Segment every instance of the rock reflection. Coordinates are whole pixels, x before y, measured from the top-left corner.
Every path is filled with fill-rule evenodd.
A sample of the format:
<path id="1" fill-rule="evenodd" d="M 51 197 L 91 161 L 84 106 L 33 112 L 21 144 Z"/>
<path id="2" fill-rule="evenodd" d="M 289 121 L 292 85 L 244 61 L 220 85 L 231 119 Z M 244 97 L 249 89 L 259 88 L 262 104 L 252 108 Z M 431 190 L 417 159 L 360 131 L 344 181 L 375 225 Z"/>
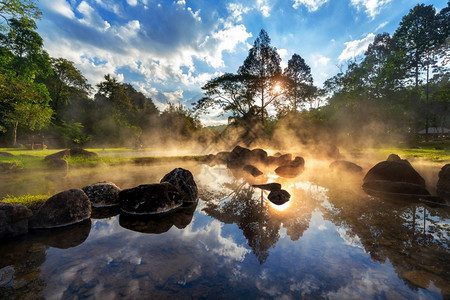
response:
<path id="1" fill-rule="evenodd" d="M 119 224 L 124 228 L 138 232 L 144 233 L 159 234 L 169 231 L 174 225 L 179 229 L 183 229 L 191 223 L 197 204 L 196 204 L 173 213 L 167 215 L 159 216 L 148 216 L 144 218 L 138 218 L 135 216 L 129 216 L 125 214 L 121 214 L 119 217 Z"/>
<path id="2" fill-rule="evenodd" d="M 322 208 L 325 217 L 337 225 L 347 229 L 347 234 L 354 237 L 358 237 L 366 252 L 370 254 L 372 260 L 383 264 L 389 261 L 393 266 L 398 276 L 413 290 L 420 288 L 427 289 L 433 285 L 440 289 L 444 298 L 450 297 L 450 231 L 449 212 L 448 208 L 442 207 L 431 208 L 425 205 L 415 202 L 387 200 L 365 196 L 355 190 L 344 190 L 335 186 L 327 191 L 329 204 Z"/>
<path id="3" fill-rule="evenodd" d="M 89 235 L 91 227 L 90 219 L 72 226 L 60 228 L 53 230 L 43 230 L 35 232 L 19 239 L 0 244 L 0 299 L 36 299 L 40 295 L 47 285 L 46 281 L 41 277 L 41 266 L 46 260 L 46 253 L 49 247 L 64 249 L 72 248 L 83 243 Z"/>
<path id="4" fill-rule="evenodd" d="M 203 193 L 202 198 L 206 203 L 206 207 L 202 210 L 210 216 L 226 224 L 236 224 L 242 232 L 253 252 L 261 265 L 269 258 L 269 249 L 275 246 L 280 237 L 280 229 L 285 228 L 287 234 L 293 242 L 298 240 L 308 228 L 314 205 L 310 198 L 299 188 L 292 181 L 284 180 L 283 187 L 287 189 L 292 196 L 291 200 L 285 204 L 288 209 L 280 210 L 280 206 L 272 206 L 272 203 L 267 199 L 268 191 L 261 190 L 257 188 L 252 187 L 253 182 L 247 182 L 241 179 L 236 179 L 229 183 L 223 183 L 222 185 L 216 186 L 217 190 L 212 190 Z"/>

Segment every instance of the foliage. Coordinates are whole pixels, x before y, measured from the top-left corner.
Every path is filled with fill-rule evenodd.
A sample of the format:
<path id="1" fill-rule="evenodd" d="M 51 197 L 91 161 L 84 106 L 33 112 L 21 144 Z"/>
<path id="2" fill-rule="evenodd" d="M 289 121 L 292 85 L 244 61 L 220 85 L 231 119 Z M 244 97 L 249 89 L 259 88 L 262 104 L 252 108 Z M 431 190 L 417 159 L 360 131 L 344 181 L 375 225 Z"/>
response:
<path id="1" fill-rule="evenodd" d="M 37 1 L 31 0 L 5 0 L 0 2 L 0 29 L 4 30 L 7 26 L 9 18 L 24 18 L 32 20 L 35 19 L 39 19 L 41 15 L 41 12 L 35 3 Z M 7 23 L 5 26 L 5 22 Z"/>
<path id="2" fill-rule="evenodd" d="M 25 196 L 21 196 L 15 197 L 8 196 L 5 198 L 0 200 L 0 201 L 8 203 L 19 204 L 23 205 L 33 210 L 33 209 L 38 207 L 44 203 L 47 199 L 51 197 L 51 195 L 23 195 Z"/>

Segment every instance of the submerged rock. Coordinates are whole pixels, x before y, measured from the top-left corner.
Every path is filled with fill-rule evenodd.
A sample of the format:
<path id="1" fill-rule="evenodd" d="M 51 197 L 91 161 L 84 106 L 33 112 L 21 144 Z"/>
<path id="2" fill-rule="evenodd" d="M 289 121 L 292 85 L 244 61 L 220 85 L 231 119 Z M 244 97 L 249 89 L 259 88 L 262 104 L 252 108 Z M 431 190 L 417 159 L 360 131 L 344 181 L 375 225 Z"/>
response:
<path id="1" fill-rule="evenodd" d="M 27 208 L 23 205 L 10 203 L 0 202 L 0 240 L 14 237 L 22 235 L 28 233 L 28 220 L 32 215 L 32 211 Z"/>
<path id="2" fill-rule="evenodd" d="M 100 182 L 83 187 L 82 189 L 86 194 L 91 202 L 92 206 L 97 208 L 104 207 L 108 207 L 115 206 L 119 205 L 119 194 L 120 190 L 114 183 L 108 182 Z"/>
<path id="3" fill-rule="evenodd" d="M 290 161 L 286 164 L 279 167 L 275 169 L 275 173 L 281 177 L 292 178 L 296 177 L 301 174 L 304 170 L 304 166 L 305 162 L 303 158 L 298 156 L 292 161 Z"/>
<path id="4" fill-rule="evenodd" d="M 427 196 L 431 195 L 423 186 L 416 184 L 404 182 L 395 182 L 383 180 L 373 180 L 375 181 L 365 182 L 362 187 L 367 193 L 376 196 L 380 196 L 392 194 L 397 194 L 395 195 L 401 194 L 405 196 L 410 195 L 420 196 L 418 195 Z"/>
<path id="5" fill-rule="evenodd" d="M 182 199 L 183 203 L 196 203 L 198 198 L 198 189 L 191 172 L 182 168 L 176 168 L 167 174 L 161 179 L 161 183 L 166 182 L 170 183 L 176 187 L 182 195 Z"/>
<path id="6" fill-rule="evenodd" d="M 287 202 L 290 198 L 290 193 L 285 190 L 281 189 L 279 190 L 274 190 L 269 193 L 268 198 L 272 203 L 279 205 L 281 205 Z"/>
<path id="7" fill-rule="evenodd" d="M 357 173 L 361 173 L 362 171 L 362 167 L 352 162 L 341 160 L 337 160 L 339 161 L 335 161 L 330 164 L 329 168 L 335 171 L 342 172 Z"/>
<path id="8" fill-rule="evenodd" d="M 248 165 L 244 166 L 243 170 L 248 173 L 254 177 L 259 177 L 257 176 L 263 175 L 263 171 L 262 173 L 259 169 L 252 165 Z"/>
<path id="9" fill-rule="evenodd" d="M 47 228 L 53 228 L 66 226 L 80 222 L 90 218 L 91 212 L 91 204 L 89 199 L 82 189 L 71 189 L 59 193 L 51 197 L 47 200 L 44 203 L 30 219 L 29 224 L 30 228 L 36 229 Z"/>
<path id="10" fill-rule="evenodd" d="M 183 202 L 183 195 L 179 188 L 168 182 L 161 182 L 163 183 L 147 184 L 132 188 L 123 190 L 119 192 L 119 196 L 120 208 L 123 212 L 134 215 L 148 215 L 165 213 L 170 212 L 182 206 Z"/>

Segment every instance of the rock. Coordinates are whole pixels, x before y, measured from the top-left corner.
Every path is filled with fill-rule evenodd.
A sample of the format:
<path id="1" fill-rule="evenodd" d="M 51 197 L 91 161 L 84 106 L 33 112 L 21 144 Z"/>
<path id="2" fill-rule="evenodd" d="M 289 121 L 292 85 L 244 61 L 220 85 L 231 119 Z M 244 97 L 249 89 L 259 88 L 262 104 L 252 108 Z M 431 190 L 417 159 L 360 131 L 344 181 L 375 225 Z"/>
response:
<path id="1" fill-rule="evenodd" d="M 337 160 L 339 161 L 335 161 L 330 164 L 329 168 L 335 171 L 342 172 L 357 173 L 361 173 L 362 171 L 362 167 L 354 163 L 347 161 L 341 160 Z"/>
<path id="2" fill-rule="evenodd" d="M 423 177 L 408 163 L 395 161 L 384 161 L 379 163 L 370 169 L 367 173 L 364 178 L 364 183 L 377 180 L 383 180 L 395 182 L 402 182 L 416 184 L 425 187 L 425 181 Z"/>
<path id="3" fill-rule="evenodd" d="M 87 158 L 93 157 L 97 157 L 98 155 L 97 153 L 88 151 L 80 148 L 69 149 L 70 155 L 71 156 L 76 156 L 89 157 Z"/>
<path id="4" fill-rule="evenodd" d="M 281 190 L 281 184 L 277 183 L 269 183 L 265 184 L 253 185 L 251 186 L 266 190 L 273 191 L 277 190 Z"/>
<path id="5" fill-rule="evenodd" d="M 403 182 L 395 182 L 383 180 L 375 180 L 373 181 L 365 182 L 362 187 L 367 193 L 375 196 L 379 196 L 385 194 L 393 194 L 414 195 L 418 195 L 429 196 L 430 194 L 425 187 L 420 185 L 411 183 Z"/>
<path id="6" fill-rule="evenodd" d="M 287 202 L 290 198 L 290 194 L 285 190 L 279 189 L 281 190 L 274 190 L 269 193 L 268 198 L 271 202 L 277 205 L 281 205 Z"/>
<path id="7" fill-rule="evenodd" d="M 90 201 L 92 206 L 97 208 L 102 207 L 106 207 L 115 206 L 119 205 L 119 194 L 120 190 L 114 183 L 108 182 L 99 182 L 83 187 L 82 189 L 88 197 Z"/>
<path id="8" fill-rule="evenodd" d="M 229 152 L 223 151 L 225 152 L 220 152 L 216 154 L 214 159 L 217 163 L 222 164 L 226 164 L 228 160 L 228 158 L 231 152 Z"/>
<path id="9" fill-rule="evenodd" d="M 196 203 L 198 198 L 198 189 L 191 172 L 182 168 L 176 168 L 167 174 L 161 179 L 161 183 L 166 182 L 170 183 L 176 187 L 181 192 L 182 198 L 183 203 Z"/>
<path id="10" fill-rule="evenodd" d="M 6 152 L 0 151 L 0 156 L 7 157 L 13 157 L 14 155 L 8 152 Z"/>
<path id="11" fill-rule="evenodd" d="M 52 168 L 56 170 L 68 171 L 69 167 L 68 162 L 64 159 L 56 158 L 51 159 L 47 160 Z"/>
<path id="12" fill-rule="evenodd" d="M 240 146 L 236 146 L 231 152 L 228 156 L 227 163 L 227 167 L 231 169 L 235 169 L 240 168 L 245 165 L 249 163 L 252 156 L 252 152 L 248 149 Z"/>
<path id="13" fill-rule="evenodd" d="M 140 185 L 140 186 L 120 191 L 119 196 L 120 207 L 123 212 L 134 215 L 148 215 L 165 213 L 173 211 L 182 206 L 183 202 L 183 195 L 177 187 L 168 182 L 163 182 L 161 183 Z"/>
<path id="14" fill-rule="evenodd" d="M 411 165 L 409 161 L 405 159 L 401 159 L 397 154 L 390 154 L 387 159 L 386 161 L 390 161 L 404 163 L 410 165 Z"/>
<path id="15" fill-rule="evenodd" d="M 439 178 L 437 184 L 437 193 L 443 196 L 450 197 L 450 164 L 445 164 L 441 169 L 439 173 Z"/>
<path id="16" fill-rule="evenodd" d="M 45 160 L 60 159 L 64 159 L 70 156 L 70 150 L 62 150 L 62 151 L 54 153 L 55 154 L 48 155 L 44 158 Z"/>
<path id="17" fill-rule="evenodd" d="M 257 162 L 263 162 L 267 159 L 268 155 L 266 151 L 262 149 L 257 148 L 252 150 L 251 151 L 253 160 Z"/>
<path id="18" fill-rule="evenodd" d="M 28 232 L 28 220 L 33 214 L 31 210 L 22 205 L 2 202 L 0 202 L 0 240 L 11 238 L 25 234 Z"/>
<path id="19" fill-rule="evenodd" d="M 29 224 L 30 228 L 36 229 L 47 228 L 53 228 L 67 226 L 73 224 L 78 223 L 90 218 L 91 212 L 91 204 L 86 194 L 80 189 L 71 189 L 59 193 L 49 198 L 37 211 L 30 219 Z"/>
<path id="20" fill-rule="evenodd" d="M 296 177 L 301 174 L 304 170 L 304 164 L 305 162 L 303 158 L 298 156 L 292 161 L 290 161 L 286 164 L 279 167 L 275 169 L 275 173 L 281 177 L 292 178 Z"/>
<path id="21" fill-rule="evenodd" d="M 325 157 L 337 160 L 340 156 L 340 152 L 338 148 L 338 147 L 333 144 L 320 144 L 322 145 L 317 145 L 313 150 L 316 155 L 319 156 Z"/>
<path id="22" fill-rule="evenodd" d="M 259 177 L 257 176 L 263 175 L 263 171 L 262 173 L 259 169 L 252 165 L 248 165 L 244 166 L 243 170 L 248 173 L 254 177 Z"/>
<path id="23" fill-rule="evenodd" d="M 0 171 L 3 172 L 12 172 L 18 169 L 19 165 L 18 162 L 13 162 L 9 163 L 0 163 Z"/>

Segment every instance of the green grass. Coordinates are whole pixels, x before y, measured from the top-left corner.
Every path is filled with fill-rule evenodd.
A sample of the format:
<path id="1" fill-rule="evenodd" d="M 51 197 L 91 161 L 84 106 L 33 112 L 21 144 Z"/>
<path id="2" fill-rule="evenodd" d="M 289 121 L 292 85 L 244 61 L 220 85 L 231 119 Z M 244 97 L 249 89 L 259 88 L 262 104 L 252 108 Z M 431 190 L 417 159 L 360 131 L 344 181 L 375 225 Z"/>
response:
<path id="1" fill-rule="evenodd" d="M 25 196 L 12 197 L 8 196 L 0 201 L 4 202 L 18 204 L 19 204 L 23 205 L 32 210 L 35 210 L 39 208 L 47 199 L 51 197 L 51 195 L 23 195 Z"/>

